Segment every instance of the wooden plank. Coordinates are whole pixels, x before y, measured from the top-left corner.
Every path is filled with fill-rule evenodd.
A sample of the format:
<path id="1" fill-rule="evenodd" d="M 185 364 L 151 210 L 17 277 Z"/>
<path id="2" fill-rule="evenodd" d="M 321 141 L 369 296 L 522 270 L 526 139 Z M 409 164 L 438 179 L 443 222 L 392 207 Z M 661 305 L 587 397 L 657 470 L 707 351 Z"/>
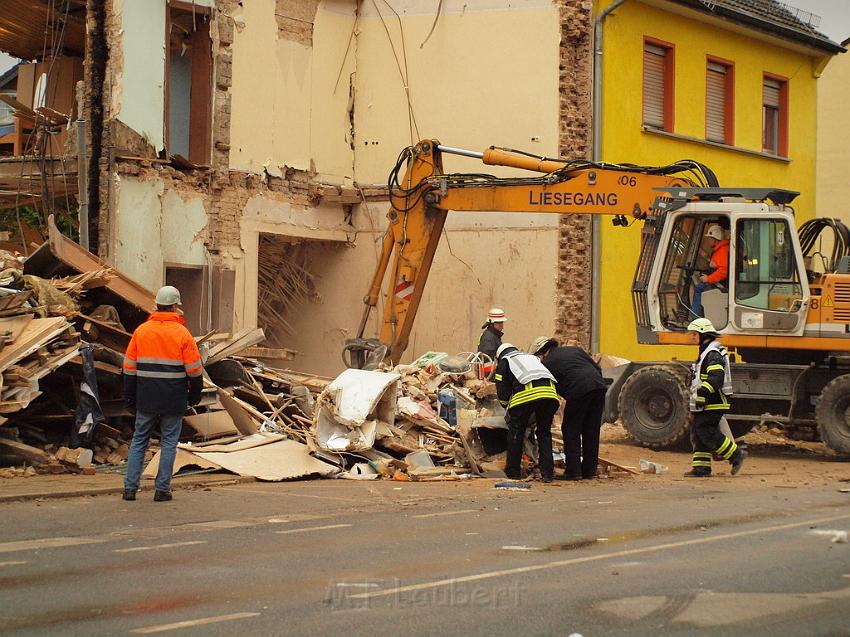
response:
<path id="1" fill-rule="evenodd" d="M 50 461 L 50 455 L 40 449 L 18 441 L 0 437 L 0 448 L 5 449 L 31 462 L 39 464 Z"/>
<path id="2" fill-rule="evenodd" d="M 15 316 L 0 318 L 0 342 L 13 343 L 18 339 L 24 330 L 35 317 L 31 314 L 24 314 Z"/>
<path id="3" fill-rule="evenodd" d="M 607 467 L 612 467 L 621 471 L 639 476 L 639 472 L 635 470 L 618 464 L 603 458 L 599 457 L 597 461 Z"/>
<path id="4" fill-rule="evenodd" d="M 26 327 L 15 342 L 6 346 L 0 354 L 0 370 L 3 370 L 34 352 L 52 339 L 58 336 L 71 325 L 62 317 L 53 317 L 42 319 L 33 319 Z"/>
<path id="5" fill-rule="evenodd" d="M 236 354 L 248 347 L 250 347 L 265 340 L 265 336 L 263 330 L 259 328 L 248 328 L 239 332 L 231 339 L 212 348 L 205 364 L 210 365 L 223 359 Z"/>
<path id="6" fill-rule="evenodd" d="M 111 267 L 106 263 L 63 235 L 56 226 L 53 215 L 48 218 L 49 237 L 48 242 L 49 251 L 64 265 L 80 273 Z M 113 278 L 106 283 L 106 288 L 142 312 L 150 313 L 156 310 L 155 294 L 140 284 L 116 270 Z M 29 272 L 25 263 L 25 271 Z"/>
<path id="7" fill-rule="evenodd" d="M 93 342 L 101 344 L 111 349 L 121 353 L 125 352 L 129 344 L 132 335 L 110 324 L 80 313 L 75 313 L 75 323 L 87 342 Z"/>
<path id="8" fill-rule="evenodd" d="M 294 350 L 283 348 L 249 347 L 240 351 L 239 356 L 247 358 L 269 359 L 282 360 L 294 360 L 298 352 Z"/>

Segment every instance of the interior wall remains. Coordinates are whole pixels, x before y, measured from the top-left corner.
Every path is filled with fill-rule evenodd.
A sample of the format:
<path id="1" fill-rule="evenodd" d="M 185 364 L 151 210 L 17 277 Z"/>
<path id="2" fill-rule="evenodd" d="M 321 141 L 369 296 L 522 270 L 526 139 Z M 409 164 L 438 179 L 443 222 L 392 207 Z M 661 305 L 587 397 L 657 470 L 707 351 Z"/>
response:
<path id="1" fill-rule="evenodd" d="M 434 25 L 434 3 L 415 0 L 396 2 L 404 34 L 409 82 L 403 83 L 392 52 L 401 53 L 399 20 L 353 0 L 294 3 L 281 0 L 217 0 L 212 32 L 214 63 L 213 156 L 209 171 L 179 171 L 160 163 L 149 153 L 139 168 L 113 156 L 105 191 L 112 204 L 111 241 L 115 265 L 150 288 L 162 284 L 168 263 L 215 267 L 233 272 L 233 331 L 256 324 L 258 241 L 260 233 L 280 234 L 309 241 L 318 296 L 293 318 L 296 329 L 286 345 L 300 352 L 294 367 L 331 375 L 342 369 L 339 351 L 345 339 L 355 335 L 386 221 L 387 201 L 374 201 L 400 149 L 415 137 L 439 137 L 444 143 L 478 149 L 497 144 L 555 156 L 562 142 L 559 120 L 560 13 L 549 0 L 532 0 L 519 8 L 507 0 L 484 0 L 474 6 L 449 0 Z M 558 218 L 553 215 L 460 213 L 450 215 L 410 341 L 407 360 L 431 349 L 458 351 L 473 349 L 488 307 L 500 303 L 509 313 L 507 338 L 523 346 L 537 335 L 551 333 L 555 324 Z M 119 77 L 118 121 L 132 118 L 132 108 L 125 111 L 127 77 Z M 480 163 L 447 156 L 447 170 L 481 171 Z M 419 135 L 410 136 L 406 84 L 409 88 Z M 138 54 L 131 41 L 112 60 L 127 72 L 120 55 Z M 382 302 L 371 318 L 366 335 L 376 335 Z M 110 41 L 120 43 L 128 36 L 113 28 Z M 140 118 L 124 128 L 137 132 L 144 123 Z M 519 174 L 507 169 L 488 167 L 488 173 Z M 516 46 L 492 47 L 492 41 L 515 42 Z M 505 87 L 493 100 L 493 86 Z"/>

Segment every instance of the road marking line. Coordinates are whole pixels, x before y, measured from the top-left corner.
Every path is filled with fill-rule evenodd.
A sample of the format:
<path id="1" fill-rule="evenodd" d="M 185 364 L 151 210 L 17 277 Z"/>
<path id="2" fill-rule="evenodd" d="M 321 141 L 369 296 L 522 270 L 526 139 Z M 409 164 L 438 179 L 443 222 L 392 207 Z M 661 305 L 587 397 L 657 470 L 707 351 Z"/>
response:
<path id="1" fill-rule="evenodd" d="M 227 487 L 223 487 L 218 490 L 227 491 L 231 491 L 241 493 L 250 493 L 269 496 L 284 497 L 297 497 L 318 499 L 335 500 L 350 502 L 362 503 L 362 500 L 355 498 L 306 494 L 274 490 L 264 490 L 241 488 L 235 487 L 231 488 Z"/>
<path id="2" fill-rule="evenodd" d="M 533 565 L 487 572 L 473 575 L 437 580 L 373 592 L 368 592 L 351 595 L 351 599 L 366 599 L 396 595 L 407 592 L 427 589 L 506 576 L 553 569 L 571 565 L 598 561 L 621 557 L 656 552 L 671 549 L 710 543 L 813 525 L 840 520 L 850 519 L 850 514 L 836 516 L 743 531 L 652 546 L 618 551 Z"/>
<path id="3" fill-rule="evenodd" d="M 418 518 L 418 519 L 434 517 L 455 515 L 459 514 L 472 513 L 478 512 L 478 509 L 469 509 L 465 510 L 462 510 L 432 513 L 415 515 L 411 516 L 411 518 Z"/>
<path id="4" fill-rule="evenodd" d="M 260 615 L 260 613 L 254 612 L 237 613 L 203 618 L 153 626 L 131 630 L 130 633 L 143 634 L 148 634 L 195 626 L 249 618 Z"/>
<path id="5" fill-rule="evenodd" d="M 326 530 L 338 528 L 342 528 L 351 527 L 351 524 L 335 524 L 333 525 L 328 525 L 284 530 L 280 531 L 276 531 L 276 533 L 281 534 L 288 534 L 308 532 L 313 531 Z"/>
<path id="6" fill-rule="evenodd" d="M 126 553 L 144 551 L 176 547 L 202 544 L 208 543 L 205 541 L 187 541 L 185 542 L 181 542 L 157 545 L 137 547 L 118 549 L 116 549 L 112 552 L 121 553 Z"/>
<path id="7" fill-rule="evenodd" d="M 95 538 L 77 537 L 57 537 L 55 538 L 45 538 L 34 540 L 27 540 L 12 542 L 0 543 L 0 553 L 42 549 L 47 548 L 56 548 L 101 543 L 105 542 L 108 540 Z"/>
<path id="8" fill-rule="evenodd" d="M 21 565 L 29 563 L 28 561 L 3 561 L 5 562 L 0 562 L 0 567 L 10 566 L 17 565 Z"/>

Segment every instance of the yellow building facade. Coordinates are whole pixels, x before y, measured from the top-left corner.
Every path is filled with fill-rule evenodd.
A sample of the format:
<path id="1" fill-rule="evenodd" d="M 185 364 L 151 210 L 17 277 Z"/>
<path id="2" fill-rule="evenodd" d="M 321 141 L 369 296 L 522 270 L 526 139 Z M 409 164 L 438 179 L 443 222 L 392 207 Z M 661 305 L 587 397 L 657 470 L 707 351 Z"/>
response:
<path id="1" fill-rule="evenodd" d="M 610 13 L 604 23 L 603 57 L 601 159 L 610 162 L 625 162 L 644 165 L 665 165 L 680 159 L 692 159 L 707 165 L 716 173 L 721 186 L 776 187 L 800 191 L 793 205 L 801 222 L 815 215 L 817 78 L 833 53 L 823 48 L 775 36 L 683 2 L 655 0 L 627 0 Z M 627 228 L 615 227 L 603 219 L 601 224 L 600 351 L 634 360 L 661 360 L 692 357 L 691 348 L 645 345 L 637 343 L 630 289 L 640 250 L 640 222 Z M 663 126 L 646 125 L 646 100 L 656 99 L 646 94 L 645 57 L 659 51 L 666 54 Z M 707 71 L 718 66 L 726 69 L 729 89 L 725 96 L 726 134 L 721 141 L 710 141 L 707 109 L 716 108 L 707 97 Z M 767 86 L 780 83 L 779 140 L 765 138 L 764 122 Z M 597 13 L 612 3 L 607 1 L 598 2 Z M 776 152 L 764 150 L 772 144 Z"/>
<path id="2" fill-rule="evenodd" d="M 847 136 L 850 129 L 850 111 L 847 106 L 850 102 L 850 55 L 842 55 L 830 63 L 818 82 L 817 214 L 820 217 L 839 217 L 845 224 L 850 224 L 850 154 L 850 141 Z M 843 42 L 844 47 L 850 46 L 850 37 Z"/>

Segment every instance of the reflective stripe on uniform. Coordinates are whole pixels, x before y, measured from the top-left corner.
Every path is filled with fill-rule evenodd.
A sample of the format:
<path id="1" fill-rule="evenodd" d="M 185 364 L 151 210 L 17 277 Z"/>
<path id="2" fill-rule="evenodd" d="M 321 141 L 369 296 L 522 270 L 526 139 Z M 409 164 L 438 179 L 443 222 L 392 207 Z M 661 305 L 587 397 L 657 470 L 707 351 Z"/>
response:
<path id="1" fill-rule="evenodd" d="M 502 375 L 497 373 L 497 374 L 494 375 L 494 380 L 499 381 L 503 380 L 503 376 Z"/>
<path id="2" fill-rule="evenodd" d="M 713 365 L 709 365 L 706 369 L 706 372 L 710 373 L 711 371 L 718 370 L 726 372 L 725 371 L 725 367 L 721 364 L 711 364 Z"/>
<path id="3" fill-rule="evenodd" d="M 727 460 L 737 451 L 737 444 L 732 440 L 728 438 L 725 438 L 724 441 L 716 451 L 717 455 Z"/>
<path id="4" fill-rule="evenodd" d="M 712 454 L 709 452 L 693 452 L 692 467 L 711 467 L 711 460 Z"/>
<path id="5" fill-rule="evenodd" d="M 137 363 L 178 366 L 182 367 L 184 365 L 184 361 L 181 359 L 151 358 L 147 357 L 141 357 L 137 359 Z"/>
<path id="6" fill-rule="evenodd" d="M 531 383 L 526 384 L 524 389 L 517 392 L 511 397 L 509 404 L 509 409 L 516 406 L 528 403 L 535 400 L 548 399 L 558 400 L 558 396 L 554 382 L 550 381 L 548 385 L 543 385 L 535 386 Z"/>
<path id="7" fill-rule="evenodd" d="M 139 370 L 135 373 L 138 377 L 145 378 L 176 379 L 186 378 L 186 372 L 173 372 L 155 371 Z"/>
<path id="8" fill-rule="evenodd" d="M 202 375 L 202 365 L 200 361 L 195 362 L 197 363 L 191 364 L 185 364 L 185 372 L 188 376 L 192 376 L 194 377 Z"/>
<path id="9" fill-rule="evenodd" d="M 714 393 L 715 389 L 714 388 L 711 384 L 706 381 L 701 382 L 701 387 L 707 390 L 711 393 Z"/>

